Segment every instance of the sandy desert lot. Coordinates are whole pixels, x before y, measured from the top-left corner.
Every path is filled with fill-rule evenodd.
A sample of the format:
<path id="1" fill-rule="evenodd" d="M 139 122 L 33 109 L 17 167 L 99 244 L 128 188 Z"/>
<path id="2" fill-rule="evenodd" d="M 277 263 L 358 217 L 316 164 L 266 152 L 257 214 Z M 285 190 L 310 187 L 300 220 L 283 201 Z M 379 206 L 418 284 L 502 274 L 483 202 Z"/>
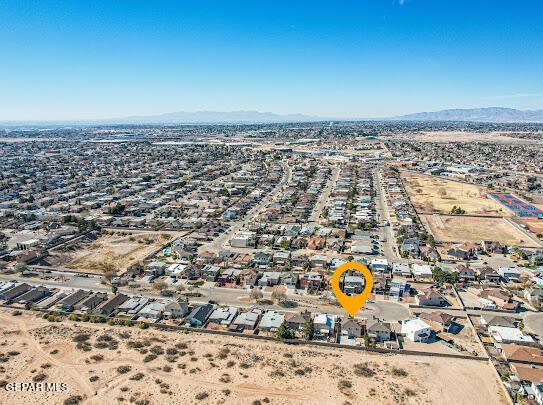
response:
<path id="1" fill-rule="evenodd" d="M 81 271 L 101 273 L 109 269 L 124 270 L 133 264 L 142 260 L 150 253 L 157 249 L 168 241 L 172 239 L 177 235 L 171 232 L 127 231 L 107 231 L 95 240 L 87 240 L 79 241 L 73 244 L 65 245 L 57 249 L 51 250 L 50 256 L 45 259 L 51 266 L 59 266 Z"/>
<path id="2" fill-rule="evenodd" d="M 78 324 L 72 322 L 50 323 L 29 313 L 16 316 L 5 310 L 0 310 L 0 378 L 3 388 L 7 382 L 63 382 L 69 385 L 69 391 L 56 393 L 12 392 L 0 389 L 0 402 L 14 405 L 27 403 L 40 404 L 63 403 L 68 397 L 87 404 L 112 404 L 125 403 L 148 404 L 180 403 L 291 404 L 470 404 L 474 403 L 497 404 L 505 403 L 501 389 L 487 361 L 444 359 L 439 357 L 373 354 L 340 349 L 316 348 L 205 334 L 164 332 L 106 325 Z"/>
<path id="3" fill-rule="evenodd" d="M 525 225 L 527 229 L 536 234 L 543 234 L 543 220 L 541 219 L 515 219 L 515 222 L 521 223 L 521 224 Z M 538 208 L 543 209 L 540 205 Z"/>
<path id="4" fill-rule="evenodd" d="M 434 214 L 432 215 L 420 215 L 421 220 L 425 226 L 434 236 L 437 241 L 444 242 L 471 242 L 478 243 L 484 240 L 489 240 L 498 241 L 505 245 L 532 247 L 540 247 L 539 243 L 525 234 L 519 229 L 505 219 L 501 218 L 493 218 L 462 216 L 451 216 Z"/>
<path id="5" fill-rule="evenodd" d="M 420 212 L 450 213 L 451 209 L 455 206 L 460 207 L 465 210 L 467 214 L 476 215 L 487 215 L 510 216 L 499 203 L 486 197 L 486 193 L 479 187 L 474 185 L 429 176 L 425 176 L 403 171 L 402 174 L 406 189 L 415 208 Z"/>
<path id="6" fill-rule="evenodd" d="M 517 142 L 532 143 L 537 142 L 537 140 L 527 139 L 510 136 L 510 133 L 503 131 L 475 132 L 461 131 L 433 131 L 429 132 L 422 132 L 414 135 L 410 135 L 410 138 L 422 142 L 506 142 L 504 143 Z"/>

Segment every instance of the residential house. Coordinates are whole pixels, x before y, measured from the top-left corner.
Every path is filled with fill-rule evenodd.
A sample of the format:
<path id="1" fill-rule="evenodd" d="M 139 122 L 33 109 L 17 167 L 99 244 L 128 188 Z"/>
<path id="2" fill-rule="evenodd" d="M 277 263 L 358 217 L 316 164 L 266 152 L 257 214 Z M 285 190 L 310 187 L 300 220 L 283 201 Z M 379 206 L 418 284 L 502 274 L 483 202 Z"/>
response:
<path id="1" fill-rule="evenodd" d="M 413 342 L 426 342 L 430 338 L 432 330 L 430 326 L 425 322 L 422 319 L 417 318 L 411 319 L 400 321 L 401 329 L 401 333 L 405 335 L 407 338 Z"/>
<path id="2" fill-rule="evenodd" d="M 499 268 L 498 269 L 498 274 L 507 282 L 511 281 L 514 282 L 518 282 L 520 278 L 520 273 L 517 268 L 511 267 L 501 267 Z"/>
<path id="3" fill-rule="evenodd" d="M 392 331 L 390 323 L 386 323 L 378 319 L 374 318 L 366 320 L 366 330 L 369 338 L 373 339 L 377 342 L 385 342 L 391 340 Z"/>
<path id="4" fill-rule="evenodd" d="M 300 281 L 300 288 L 310 290 L 320 290 L 324 285 L 324 276 L 319 273 L 312 272 L 310 273 L 305 273 L 301 276 Z"/>
<path id="5" fill-rule="evenodd" d="M 32 289 L 18 296 L 15 300 L 17 303 L 22 304 L 26 306 L 30 306 L 35 303 L 43 299 L 51 294 L 51 290 L 43 286 L 39 286 Z"/>
<path id="6" fill-rule="evenodd" d="M 409 268 L 409 265 L 404 263 L 393 263 L 392 268 L 392 273 L 393 275 L 397 275 L 403 277 L 411 277 L 411 272 Z"/>
<path id="7" fill-rule="evenodd" d="M 486 289 L 480 292 L 479 295 L 480 298 L 488 300 L 492 302 L 499 307 L 503 309 L 515 311 L 518 307 L 518 302 L 512 302 L 512 294 L 502 289 L 498 288 L 489 288 L 491 289 Z"/>
<path id="8" fill-rule="evenodd" d="M 489 326 L 488 329 L 489 333 L 494 340 L 499 344 L 506 343 L 513 343 L 526 344 L 535 343 L 532 337 L 523 333 L 520 329 L 516 328 L 509 327 L 493 326 Z"/>
<path id="9" fill-rule="evenodd" d="M 341 334 L 347 336 L 351 338 L 359 338 L 363 336 L 364 328 L 360 321 L 356 320 L 352 318 L 341 318 Z"/>
<path id="10" fill-rule="evenodd" d="M 273 263 L 277 265 L 285 266 L 289 263 L 290 257 L 290 252 L 278 251 L 280 252 L 275 252 L 273 256 Z"/>
<path id="11" fill-rule="evenodd" d="M 215 306 L 211 304 L 206 304 L 204 305 L 196 306 L 192 311 L 185 319 L 185 324 L 194 327 L 202 327 L 208 319 L 211 314 L 214 310 Z"/>
<path id="12" fill-rule="evenodd" d="M 337 315 L 326 314 L 322 313 L 317 313 L 314 317 L 313 324 L 314 322 L 314 330 L 315 336 L 325 337 L 329 336 L 334 332 L 337 318 Z"/>
<path id="13" fill-rule="evenodd" d="M 510 362 L 534 365 L 543 366 L 543 351 L 538 347 L 531 347 L 514 343 L 506 343 L 502 345 L 502 354 L 506 361 Z"/>
<path id="14" fill-rule="evenodd" d="M 311 313 L 306 310 L 301 313 L 290 313 L 285 315 L 285 325 L 290 329 L 294 331 L 300 331 L 307 322 L 311 321 Z"/>
<path id="15" fill-rule="evenodd" d="M 284 315 L 277 312 L 273 310 L 269 310 L 264 313 L 261 319 L 259 326 L 259 329 L 264 332 L 269 332 L 273 333 L 277 331 L 277 330 L 283 323 L 285 319 Z"/>
<path id="16" fill-rule="evenodd" d="M 12 301 L 19 296 L 31 290 L 32 288 L 29 284 L 25 283 L 21 283 L 14 286 L 0 293 L 0 299 L 3 300 L 8 303 Z"/>
<path id="17" fill-rule="evenodd" d="M 86 313 L 90 313 L 94 311 L 99 305 L 107 299 L 107 293 L 101 292 L 96 292 L 79 303 L 75 307 L 76 310 Z"/>
<path id="18" fill-rule="evenodd" d="M 74 310 L 74 306 L 79 302 L 91 295 L 93 291 L 84 290 L 80 289 L 60 300 L 57 304 L 59 311 L 66 312 L 70 312 Z"/>
<path id="19" fill-rule="evenodd" d="M 430 324 L 430 326 L 434 325 L 438 326 L 439 331 L 448 332 L 453 323 L 455 317 L 447 313 L 439 312 L 434 312 L 426 313 L 422 312 L 419 316 L 420 319 Z"/>
<path id="20" fill-rule="evenodd" d="M 449 302 L 439 291 L 435 289 L 430 287 L 419 292 L 416 298 L 417 305 L 424 306 L 436 306 L 441 307 L 450 306 Z"/>
<path id="21" fill-rule="evenodd" d="M 528 300 L 532 305 L 541 306 L 541 305 L 543 301 L 543 289 L 535 288 L 528 288 L 524 290 L 524 298 Z"/>
<path id="22" fill-rule="evenodd" d="M 112 315 L 115 310 L 123 303 L 129 299 L 129 296 L 119 293 L 108 300 L 100 304 L 93 312 L 96 314 L 104 316 L 108 316 Z"/>
<path id="23" fill-rule="evenodd" d="M 433 274 L 429 265 L 420 265 L 416 263 L 412 264 L 412 272 L 416 280 L 428 280 L 426 281 L 432 280 Z"/>
<path id="24" fill-rule="evenodd" d="M 371 263 L 370 267 L 373 273 L 388 273 L 389 271 L 389 264 L 387 259 L 385 258 L 376 258 L 371 261 Z"/>
<path id="25" fill-rule="evenodd" d="M 252 310 L 245 312 L 241 312 L 233 321 L 230 325 L 228 329 L 231 331 L 242 332 L 245 330 L 254 330 L 259 321 L 262 314 L 262 310 L 257 308 L 253 308 Z"/>
<path id="26" fill-rule="evenodd" d="M 343 275 L 340 286 L 343 292 L 348 295 L 357 295 L 362 293 L 365 283 L 365 279 L 361 276 Z"/>
<path id="27" fill-rule="evenodd" d="M 209 323 L 211 323 L 228 327 L 232 322 L 237 315 L 238 311 L 237 307 L 228 306 L 230 307 L 220 307 L 215 309 L 211 314 L 208 320 Z"/>
<path id="28" fill-rule="evenodd" d="M 256 254 L 255 252 L 253 259 L 254 263 L 258 266 L 268 266 L 268 265 L 271 261 L 273 256 L 272 253 L 268 252 L 257 252 Z"/>
<path id="29" fill-rule="evenodd" d="M 474 281 L 478 278 L 477 277 L 475 270 L 469 267 L 462 264 L 460 264 L 456 266 L 455 271 L 458 272 L 459 279 L 467 282 Z"/>
<path id="30" fill-rule="evenodd" d="M 479 269 L 479 276 L 481 280 L 488 284 L 498 284 L 501 278 L 501 277 L 493 268 L 486 266 Z"/>

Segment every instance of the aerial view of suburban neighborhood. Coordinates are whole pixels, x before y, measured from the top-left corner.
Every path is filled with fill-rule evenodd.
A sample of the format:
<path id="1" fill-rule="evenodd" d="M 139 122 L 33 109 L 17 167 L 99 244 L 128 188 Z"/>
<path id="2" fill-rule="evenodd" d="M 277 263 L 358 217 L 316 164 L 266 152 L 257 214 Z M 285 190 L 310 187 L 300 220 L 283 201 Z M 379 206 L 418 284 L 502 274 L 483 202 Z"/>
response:
<path id="1" fill-rule="evenodd" d="M 0 405 L 543 405 L 543 1 L 455 0 L 258 0 L 148 1 L 3 0 L 0 9 Z"/>
<path id="2" fill-rule="evenodd" d="M 114 395 L 124 396 L 125 388 L 136 404 L 146 402 L 144 390 L 182 401 L 198 397 L 279 398 L 310 401 L 322 385 L 324 396 L 338 396 L 349 402 L 375 396 L 402 403 L 421 396 L 441 395 L 446 403 L 461 395 L 486 403 L 532 395 L 543 377 L 543 315 L 540 311 L 543 298 L 543 127 L 531 125 L 433 124 L 405 123 L 341 123 L 77 128 L 50 130 L 5 130 L 1 139 L 1 266 L 2 372 L 13 372 L 31 362 L 29 349 L 43 355 L 31 378 L 39 382 L 53 373 L 67 373 L 82 395 L 112 396 L 111 381 L 119 381 Z M 353 317 L 348 317 L 330 289 L 330 276 L 342 263 L 358 262 L 370 268 L 374 281 L 368 304 Z M 341 288 L 347 294 L 360 294 L 366 281 L 358 272 L 343 276 Z M 434 391 L 439 377 L 456 383 L 449 389 Z M 175 381 L 185 388 L 173 390 L 170 373 L 191 377 Z M 336 377 L 334 392 L 317 381 Z M 331 369 L 324 365 L 339 360 L 343 363 Z M 307 381 L 320 384 L 308 390 Z"/>

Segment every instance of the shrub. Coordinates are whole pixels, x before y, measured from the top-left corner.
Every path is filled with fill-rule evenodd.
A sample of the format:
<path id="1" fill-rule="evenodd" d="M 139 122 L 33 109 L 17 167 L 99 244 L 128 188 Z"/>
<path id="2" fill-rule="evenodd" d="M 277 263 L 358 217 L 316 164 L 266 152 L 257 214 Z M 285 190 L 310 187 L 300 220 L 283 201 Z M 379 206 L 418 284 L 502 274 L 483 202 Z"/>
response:
<path id="1" fill-rule="evenodd" d="M 198 393 L 195 397 L 197 400 L 201 401 L 205 399 L 209 396 L 207 392 L 202 392 Z"/>
<path id="2" fill-rule="evenodd" d="M 408 397 L 416 396 L 417 395 L 415 391 L 411 389 L 407 388 L 406 388 L 404 392 L 404 394 Z"/>
<path id="3" fill-rule="evenodd" d="M 220 382 L 225 383 L 230 383 L 231 381 L 230 375 L 228 374 L 222 374 L 220 378 L 219 379 Z"/>
<path id="4" fill-rule="evenodd" d="M 338 384 L 338 387 L 341 391 L 352 388 L 352 382 L 348 380 L 340 380 Z"/>
<path id="5" fill-rule="evenodd" d="M 367 363 L 359 363 L 354 365 L 354 371 L 355 375 L 362 377 L 373 377 L 376 373 L 369 367 Z"/>
<path id="6" fill-rule="evenodd" d="M 16 310 L 12 312 L 12 316 L 18 316 L 22 315 L 22 311 L 18 310 Z"/>
<path id="7" fill-rule="evenodd" d="M 64 401 L 64 405 L 76 405 L 80 403 L 83 399 L 82 396 L 78 395 L 73 395 L 75 396 L 71 396 Z"/>
<path id="8" fill-rule="evenodd" d="M 128 373 L 131 369 L 131 367 L 127 365 L 125 365 L 117 367 L 117 372 L 121 374 L 123 374 Z"/>
<path id="9" fill-rule="evenodd" d="M 98 380 L 100 378 L 97 376 L 91 376 L 90 378 L 89 376 L 89 381 L 92 382 L 94 382 Z"/>
<path id="10" fill-rule="evenodd" d="M 402 368 L 397 368 L 395 366 L 392 370 L 392 374 L 395 376 L 400 377 L 404 377 L 408 376 L 408 372 L 406 370 Z"/>
<path id="11" fill-rule="evenodd" d="M 75 342 L 85 342 L 89 340 L 90 338 L 90 334 L 83 333 L 75 335 L 72 339 Z"/>
<path id="12" fill-rule="evenodd" d="M 130 377 L 129 380 L 138 381 L 144 378 L 145 375 L 143 373 L 139 372 Z"/>
<path id="13" fill-rule="evenodd" d="M 164 354 L 164 352 L 163 348 L 157 345 L 156 345 L 151 348 L 150 347 L 150 352 L 156 355 L 160 355 Z"/>
<path id="14" fill-rule="evenodd" d="M 90 358 L 96 362 L 98 362 L 102 360 L 103 360 L 104 356 L 100 354 L 94 354 L 96 355 L 92 355 Z"/>
<path id="15" fill-rule="evenodd" d="M 143 362 L 149 362 L 157 358 L 158 357 L 154 354 L 149 354 L 144 357 Z"/>
<path id="16" fill-rule="evenodd" d="M 44 373 L 38 373 L 32 378 L 33 382 L 40 382 L 46 379 L 47 377 L 48 376 Z"/>

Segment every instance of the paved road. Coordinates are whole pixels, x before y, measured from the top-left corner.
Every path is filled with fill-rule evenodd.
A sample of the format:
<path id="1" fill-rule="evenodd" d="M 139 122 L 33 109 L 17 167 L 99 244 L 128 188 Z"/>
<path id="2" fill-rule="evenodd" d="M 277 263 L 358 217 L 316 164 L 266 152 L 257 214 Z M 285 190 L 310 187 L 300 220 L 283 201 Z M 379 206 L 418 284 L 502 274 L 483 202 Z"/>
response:
<path id="1" fill-rule="evenodd" d="M 391 221 L 387 204 L 385 200 L 385 191 L 380 172 L 377 169 L 373 171 L 374 181 L 374 188 L 377 192 L 376 201 L 376 206 L 379 216 L 379 220 L 381 223 L 386 220 L 390 224 L 382 229 L 386 241 L 381 243 L 383 247 L 383 253 L 388 260 L 393 262 L 398 261 L 400 257 L 396 248 L 396 243 L 392 228 L 390 225 Z"/>
<path id="2" fill-rule="evenodd" d="M 100 292 L 111 292 L 111 287 L 101 283 L 102 278 L 98 276 L 92 277 L 79 277 L 75 275 L 58 272 L 47 273 L 52 278 L 47 280 L 37 278 L 23 277 L 16 275 L 0 275 L 0 280 L 15 280 L 35 285 L 41 285 L 51 288 L 80 288 Z M 250 306 L 254 303 L 240 298 L 249 296 L 249 290 L 211 287 L 211 283 L 197 289 L 203 296 L 189 299 L 191 303 L 201 304 L 206 303 L 210 300 L 214 300 L 223 305 L 242 306 Z M 301 312 L 306 309 L 312 312 L 320 312 L 338 315 L 347 316 L 343 308 L 337 305 L 326 303 L 315 296 L 303 296 L 289 293 L 289 300 L 294 301 L 298 306 L 294 308 L 286 308 L 273 304 L 257 304 L 256 306 L 265 309 L 272 309 L 284 312 Z M 394 322 L 400 319 L 406 319 L 410 317 L 410 312 L 407 306 L 396 302 L 384 302 L 380 301 L 375 303 L 369 303 L 357 314 L 357 318 L 370 318 L 374 316 L 387 321 Z M 153 298 L 165 298 L 159 294 L 148 291 L 141 291 L 124 287 L 120 287 L 117 291 L 130 295 L 138 295 Z M 266 298 L 270 298 L 270 292 L 262 292 Z"/>
<path id="3" fill-rule="evenodd" d="M 201 246 L 200 245 L 199 252 L 208 251 L 217 253 L 225 248 L 228 241 L 241 229 L 247 224 L 251 222 L 257 214 L 259 214 L 261 210 L 271 204 L 283 190 L 284 186 L 290 182 L 292 175 L 292 171 L 290 167 L 282 161 L 281 163 L 283 170 L 283 176 L 281 180 L 272 191 L 255 206 L 246 213 L 244 217 L 230 223 L 230 229 L 219 236 L 209 243 Z"/>
<path id="4" fill-rule="evenodd" d="M 318 224 L 319 218 L 321 213 L 323 209 L 327 203 L 331 193 L 334 188 L 339 176 L 341 170 L 338 164 L 333 165 L 331 176 L 329 178 L 326 186 L 321 193 L 318 200 L 315 205 L 309 218 L 308 223 L 314 225 Z"/>

